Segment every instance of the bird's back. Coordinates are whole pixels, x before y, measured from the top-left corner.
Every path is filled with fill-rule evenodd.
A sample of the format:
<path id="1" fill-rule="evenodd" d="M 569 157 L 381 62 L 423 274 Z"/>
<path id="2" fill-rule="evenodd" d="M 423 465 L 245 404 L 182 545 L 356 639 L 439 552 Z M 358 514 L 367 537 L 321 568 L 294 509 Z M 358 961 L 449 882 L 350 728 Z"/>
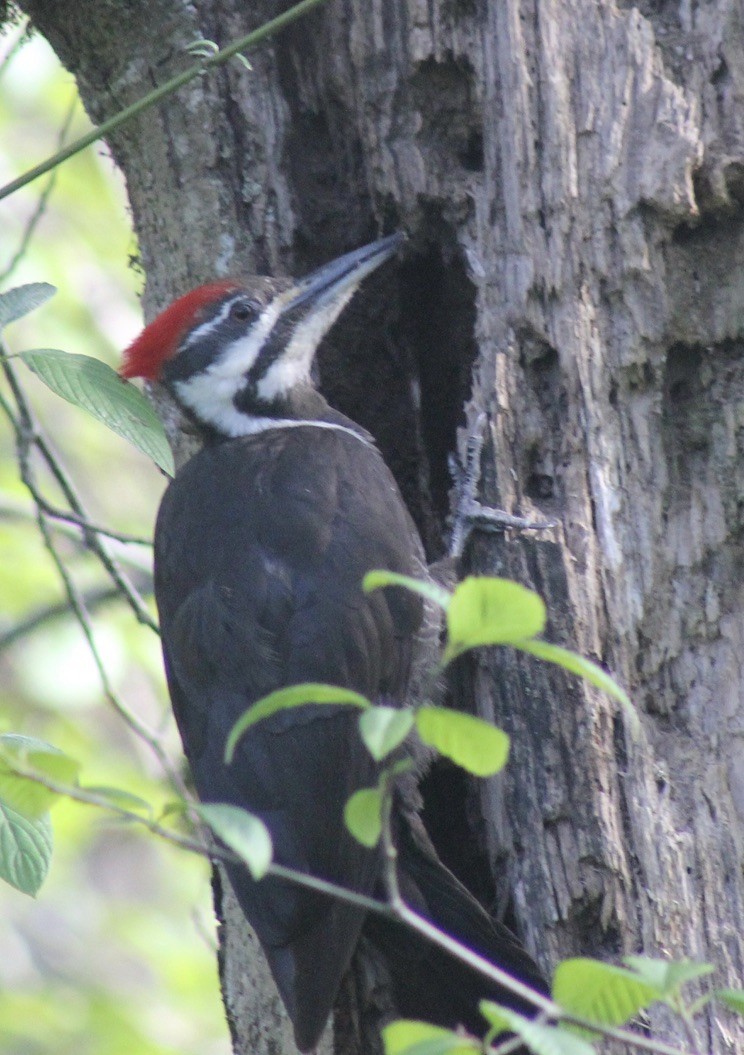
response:
<path id="1" fill-rule="evenodd" d="M 343 804 L 356 789 L 376 783 L 376 766 L 359 739 L 356 710 L 314 706 L 285 712 L 257 725 L 242 739 L 231 767 L 223 763 L 225 740 L 236 719 L 258 698 L 280 687 L 306 681 L 325 682 L 354 689 L 377 701 L 403 704 L 412 666 L 423 661 L 422 603 L 415 595 L 396 587 L 365 594 L 360 585 L 365 572 L 377 567 L 420 577 L 424 567 L 419 539 L 388 469 L 366 435 L 349 430 L 314 426 L 286 428 L 207 446 L 180 471 L 163 498 L 156 531 L 156 585 L 167 673 L 173 704 L 200 798 L 237 804 L 261 816 L 271 830 L 277 861 L 364 892 L 372 890 L 378 871 L 378 858 L 351 838 L 343 823 Z M 293 1017 L 300 1048 L 312 1046 L 327 1017 L 339 983 L 355 945 L 363 917 L 358 910 L 271 878 L 255 884 L 243 868 L 230 868 L 230 876 L 242 906 L 266 950 L 282 995 Z M 200 537 L 185 538 L 179 524 L 200 524 Z"/>

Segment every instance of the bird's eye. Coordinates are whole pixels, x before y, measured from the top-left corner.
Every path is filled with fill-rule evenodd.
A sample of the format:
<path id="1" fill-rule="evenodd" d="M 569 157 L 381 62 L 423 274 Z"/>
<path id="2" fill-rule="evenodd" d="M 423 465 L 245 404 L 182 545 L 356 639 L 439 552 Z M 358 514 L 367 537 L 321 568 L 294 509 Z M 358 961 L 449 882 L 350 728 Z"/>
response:
<path id="1" fill-rule="evenodd" d="M 231 318 L 240 321 L 246 321 L 254 314 L 251 306 L 248 302 L 242 301 L 238 301 L 231 306 L 229 314 Z"/>

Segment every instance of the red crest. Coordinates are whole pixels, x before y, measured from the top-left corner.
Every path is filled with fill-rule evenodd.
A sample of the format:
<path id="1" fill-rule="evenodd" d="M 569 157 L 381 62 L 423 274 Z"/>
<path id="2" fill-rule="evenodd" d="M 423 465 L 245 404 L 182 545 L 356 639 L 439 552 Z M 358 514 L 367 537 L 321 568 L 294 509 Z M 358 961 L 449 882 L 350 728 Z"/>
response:
<path id="1" fill-rule="evenodd" d="M 207 306 L 220 299 L 227 293 L 240 288 L 239 284 L 230 280 L 224 280 L 198 287 L 173 302 L 151 322 L 124 352 L 119 374 L 124 378 L 142 377 L 152 381 L 159 378 L 164 362 L 174 355 L 182 338 L 198 319 L 199 313 Z"/>

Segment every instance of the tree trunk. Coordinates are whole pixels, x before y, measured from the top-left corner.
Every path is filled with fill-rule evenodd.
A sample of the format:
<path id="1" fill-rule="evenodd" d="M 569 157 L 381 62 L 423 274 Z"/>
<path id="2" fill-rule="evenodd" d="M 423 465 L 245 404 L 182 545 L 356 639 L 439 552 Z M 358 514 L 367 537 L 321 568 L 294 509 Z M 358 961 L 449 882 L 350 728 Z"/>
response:
<path id="1" fill-rule="evenodd" d="M 486 651 L 454 672 L 453 698 L 508 729 L 514 749 L 506 778 L 471 785 L 440 765 L 427 782 L 427 817 L 444 857 L 478 893 L 506 911 L 545 967 L 576 952 L 611 958 L 630 952 L 712 961 L 721 984 L 738 984 L 744 972 L 744 719 L 742 712 L 744 477 L 738 463 L 744 441 L 744 21 L 740 0 L 629 6 L 598 0 L 333 0 L 251 56 L 253 73 L 236 63 L 205 76 L 115 134 L 110 145 L 126 177 L 147 280 L 146 313 L 215 274 L 255 271 L 300 273 L 385 231 L 403 227 L 411 236 L 405 263 L 369 285 L 333 333 L 320 367 L 331 402 L 373 431 L 403 490 L 433 558 L 441 554 L 450 498 L 447 454 L 462 445 L 478 411 L 489 415 L 481 473 L 483 499 L 513 513 L 556 520 L 555 529 L 521 536 L 477 536 L 466 554 L 467 569 L 515 578 L 541 592 L 551 612 L 548 636 L 606 664 L 628 688 L 642 713 L 643 734 L 634 742 L 609 699 L 557 671 L 505 652 Z M 137 0 L 122 4 L 24 0 L 24 7 L 75 75 L 92 118 L 99 122 L 190 62 L 183 48 L 197 37 L 227 43 L 286 7 L 273 2 Z M 278 1001 L 234 959 L 247 948 L 227 907 L 222 963 L 236 1052 L 266 1053 L 292 1050 L 277 1032 Z M 348 992 L 334 1048 L 341 1055 L 371 1050 L 364 997 L 350 1009 Z M 697 1039 L 711 1053 L 742 1051 L 744 1029 L 718 1014 Z M 654 1014 L 652 1024 L 674 1040 L 675 1028 Z M 469 822 L 472 846 L 463 851 L 461 828 Z M 353 973 L 367 995 L 370 971 Z"/>

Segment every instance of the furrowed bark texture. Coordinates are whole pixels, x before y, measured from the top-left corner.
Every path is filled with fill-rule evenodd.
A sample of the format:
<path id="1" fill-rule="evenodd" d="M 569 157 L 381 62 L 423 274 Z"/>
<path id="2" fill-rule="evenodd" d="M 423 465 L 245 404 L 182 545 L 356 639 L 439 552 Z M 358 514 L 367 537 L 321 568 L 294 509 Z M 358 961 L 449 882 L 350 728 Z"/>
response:
<path id="1" fill-rule="evenodd" d="M 433 557 L 439 554 L 450 485 L 446 459 L 482 409 L 489 415 L 482 466 L 484 499 L 517 514 L 555 518 L 556 529 L 523 537 L 477 536 L 466 556 L 469 569 L 512 576 L 540 591 L 550 608 L 550 637 L 607 664 L 628 687 L 642 712 L 643 735 L 634 742 L 609 700 L 556 671 L 504 653 L 484 652 L 453 678 L 455 702 L 496 720 L 513 735 L 513 753 L 506 778 L 470 786 L 441 766 L 429 783 L 429 816 L 443 851 L 480 894 L 505 902 L 529 945 L 546 967 L 570 953 L 612 957 L 631 952 L 714 961 L 720 983 L 740 984 L 743 972 L 744 669 L 744 548 L 744 19 L 740 0 L 629 5 L 600 0 L 333 0 L 252 56 L 253 73 L 235 63 L 200 80 L 115 135 L 110 146 L 126 175 L 147 280 L 147 315 L 190 286 L 218 274 L 248 270 L 298 273 L 383 231 L 404 227 L 411 235 L 406 261 L 368 288 L 336 330 L 320 367 L 331 400 L 374 431 L 400 481 Z M 184 45 L 203 36 L 223 44 L 279 12 L 278 3 L 199 0 L 195 3 L 26 0 L 24 6 L 76 76 L 93 120 L 100 120 L 185 65 Z M 222 972 L 238 1052 L 291 1051 L 272 1023 L 279 1004 L 254 977 L 228 907 Z M 334 1043 L 338 1053 L 375 1050 L 367 1004 L 370 971 L 359 968 L 358 1002 L 346 1003 Z M 743 1029 L 720 1013 L 701 1030 L 700 1048 L 717 1053 L 743 1050 Z M 652 1014 L 652 1024 L 673 1040 L 675 1029 Z M 468 847 L 451 832 L 470 820 Z"/>

